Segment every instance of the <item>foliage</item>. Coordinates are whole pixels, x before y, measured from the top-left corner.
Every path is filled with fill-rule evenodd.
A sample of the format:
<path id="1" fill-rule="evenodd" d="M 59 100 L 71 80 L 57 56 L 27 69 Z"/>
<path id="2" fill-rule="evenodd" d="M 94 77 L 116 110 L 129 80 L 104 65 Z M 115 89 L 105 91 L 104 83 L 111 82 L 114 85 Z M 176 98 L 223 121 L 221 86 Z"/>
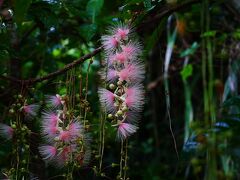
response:
<path id="1" fill-rule="evenodd" d="M 164 0 L 126 0 L 122 1 L 100 0 L 21 0 L 5 1 L 0 0 L 0 114 L 0 133 L 1 137 L 0 152 L 0 179 L 95 179 L 114 179 L 119 178 L 120 162 L 121 157 L 125 156 L 124 174 L 124 179 L 190 179 L 237 179 L 239 175 L 240 148 L 238 143 L 240 124 L 240 97 L 238 92 L 239 62 L 239 39 L 240 35 L 239 18 L 240 14 L 238 2 L 233 0 L 228 1 L 204 0 Z M 144 53 L 141 57 L 146 65 L 146 77 L 144 82 L 146 89 L 144 111 L 141 115 L 138 133 L 130 137 L 122 150 L 123 146 L 115 137 L 116 131 L 112 126 L 111 121 L 100 107 L 99 98 L 97 92 L 100 86 L 107 86 L 101 79 L 98 72 L 104 65 L 105 53 L 96 53 L 75 66 L 68 68 L 58 75 L 34 83 L 30 80 L 51 74 L 67 67 L 101 46 L 100 37 L 107 32 L 109 26 L 123 23 L 130 24 L 138 35 L 143 45 Z M 54 163 L 46 163 L 38 147 L 47 142 L 42 135 L 43 112 L 50 109 L 58 112 L 48 105 L 49 95 L 54 96 L 59 93 L 66 103 L 64 115 L 70 119 L 77 119 L 87 135 L 91 158 L 87 164 L 66 163 L 64 168 L 54 166 Z M 8 125 L 16 132 L 10 139 L 9 132 L 3 131 L 3 123 Z M 37 110 L 29 116 L 25 108 L 31 104 Z M 84 138 L 79 136 L 76 144 L 84 149 Z M 65 130 L 69 128 L 66 123 L 60 126 Z M 86 153 L 80 147 L 77 152 Z M 120 152 L 128 152 L 125 155 Z M 25 79 L 30 81 L 20 81 Z M 64 145 L 59 143 L 59 147 Z"/>

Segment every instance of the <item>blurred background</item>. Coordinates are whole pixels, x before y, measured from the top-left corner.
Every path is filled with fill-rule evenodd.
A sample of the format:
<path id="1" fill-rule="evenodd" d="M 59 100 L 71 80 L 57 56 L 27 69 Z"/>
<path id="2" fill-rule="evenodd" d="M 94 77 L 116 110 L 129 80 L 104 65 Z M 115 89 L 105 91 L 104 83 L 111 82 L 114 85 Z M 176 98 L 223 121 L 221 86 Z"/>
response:
<path id="1" fill-rule="evenodd" d="M 173 179 L 239 179 L 240 138 L 239 134 L 240 126 L 240 98 L 238 94 L 238 87 L 240 47 L 240 0 L 140 0 L 70 0 L 0 0 L 0 123 L 11 124 L 15 117 L 15 107 L 20 94 L 28 103 L 39 103 L 44 110 L 44 96 L 49 95 L 71 93 L 76 100 L 75 109 L 83 108 L 87 114 L 88 130 L 92 137 L 92 157 L 88 166 L 74 171 L 72 179 L 116 179 L 119 171 L 120 149 L 120 144 L 116 139 L 116 132 L 112 129 L 109 120 L 105 121 L 104 156 L 99 158 L 99 135 L 101 131 L 100 122 L 103 117 L 100 107 L 97 91 L 99 86 L 103 84 L 100 80 L 98 72 L 103 65 L 104 54 L 100 51 L 84 62 L 58 75 L 43 81 L 25 83 L 20 79 L 30 79 L 44 76 L 63 68 L 68 64 L 81 57 L 92 52 L 101 46 L 100 38 L 106 31 L 108 26 L 122 22 L 133 26 L 144 48 L 142 58 L 146 68 L 146 77 L 144 81 L 145 91 L 145 106 L 140 119 L 138 132 L 129 138 L 127 175 L 131 179 L 144 179 L 148 180 Z M 37 148 L 43 141 L 39 136 L 40 130 L 41 117 L 40 113 L 32 121 L 22 121 L 34 133 L 26 140 L 30 147 L 30 158 L 25 169 L 25 179 L 64 179 L 61 175 L 64 171 L 51 165 L 47 166 L 41 158 Z M 6 141 L 2 137 L 0 147 L 0 159 L 1 179 L 5 179 L 14 170 L 14 142 Z M 88 97 L 85 99 L 75 93 L 80 91 Z M 102 168 L 99 170 L 99 162 L 102 158 Z M 69 77 L 75 79 L 69 83 Z"/>

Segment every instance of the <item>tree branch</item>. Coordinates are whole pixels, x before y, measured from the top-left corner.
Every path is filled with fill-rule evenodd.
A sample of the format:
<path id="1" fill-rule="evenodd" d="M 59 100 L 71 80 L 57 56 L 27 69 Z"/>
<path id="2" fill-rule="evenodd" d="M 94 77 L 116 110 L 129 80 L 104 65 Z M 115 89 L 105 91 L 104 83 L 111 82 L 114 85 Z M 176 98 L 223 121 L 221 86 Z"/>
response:
<path id="1" fill-rule="evenodd" d="M 13 77 L 5 76 L 1 75 L 0 78 L 3 79 L 12 81 L 18 83 L 22 84 L 31 85 L 35 83 L 50 79 L 51 79 L 66 72 L 76 66 L 82 63 L 86 60 L 94 56 L 99 53 L 102 49 L 102 46 L 96 49 L 92 52 L 76 60 L 71 63 L 70 63 L 63 68 L 47 75 L 42 77 L 29 79 L 25 80 L 18 79 Z"/>
<path id="2" fill-rule="evenodd" d="M 68 64 L 63 68 L 47 75 L 42 77 L 36 78 L 27 79 L 27 80 L 18 79 L 14 77 L 12 77 L 0 75 L 0 79 L 3 79 L 17 83 L 27 85 L 31 85 L 35 83 L 44 81 L 45 80 L 51 79 L 66 72 L 76 66 L 82 63 L 86 60 L 94 56 L 100 52 L 102 52 L 101 51 L 103 47 L 101 46 L 93 51 L 93 52 L 86 55 L 76 60 L 69 64 Z M 202 1 L 198 0 L 190 0 L 183 3 L 175 5 L 164 11 L 159 14 L 156 15 L 149 20 L 148 20 L 144 22 L 136 28 L 136 31 L 138 31 L 148 24 L 158 20 L 175 12 L 182 9 L 183 8 L 191 5 L 196 3 L 200 3 Z"/>
<path id="3" fill-rule="evenodd" d="M 164 10 L 166 7 L 160 9 L 160 13 L 152 17 L 152 15 L 149 20 L 144 21 L 137 29 L 137 31 L 138 31 L 143 28 L 145 27 L 149 28 L 148 27 L 147 25 L 151 23 L 159 20 L 164 17 L 168 16 L 177 11 L 181 10 L 186 7 L 188 7 L 194 4 L 202 2 L 199 0 L 190 0 L 186 1 L 182 3 L 170 6 L 168 9 Z"/>

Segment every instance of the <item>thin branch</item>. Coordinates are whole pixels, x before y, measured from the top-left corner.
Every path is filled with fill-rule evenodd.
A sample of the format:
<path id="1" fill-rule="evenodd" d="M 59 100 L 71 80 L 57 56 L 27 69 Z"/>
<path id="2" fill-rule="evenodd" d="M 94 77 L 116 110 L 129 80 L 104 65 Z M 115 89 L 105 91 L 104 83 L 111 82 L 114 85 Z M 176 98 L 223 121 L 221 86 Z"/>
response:
<path id="1" fill-rule="evenodd" d="M 194 4 L 199 3 L 202 1 L 200 0 L 188 0 L 190 1 L 186 1 L 182 3 L 174 5 L 165 10 L 164 11 L 165 7 L 160 9 L 162 12 L 152 17 L 148 20 L 144 21 L 137 29 L 137 31 L 138 31 L 144 27 L 148 27 L 147 25 L 153 22 L 158 21 L 162 18 L 168 16 L 177 11 L 181 10 L 186 7 L 188 7 Z"/>
<path id="2" fill-rule="evenodd" d="M 82 63 L 86 60 L 94 56 L 100 52 L 102 52 L 101 51 L 103 47 L 101 46 L 93 51 L 93 52 L 86 55 L 76 60 L 69 64 L 68 64 L 63 68 L 47 75 L 42 77 L 36 78 L 26 79 L 28 80 L 19 79 L 12 77 L 0 75 L 0 79 L 2 79 L 26 85 L 30 85 L 50 79 L 51 79 L 66 72 L 76 66 Z M 136 30 L 137 31 L 141 31 L 139 30 L 148 24 L 158 20 L 175 12 L 193 4 L 202 2 L 199 0 L 190 0 L 183 3 L 179 4 L 178 4 L 162 12 L 151 18 L 151 19 L 144 22 L 140 25 L 138 27 Z"/>
<path id="3" fill-rule="evenodd" d="M 44 81 L 45 80 L 51 79 L 66 72 L 76 66 L 82 63 L 88 59 L 94 56 L 100 52 L 101 52 L 102 48 L 102 46 L 96 49 L 92 52 L 76 60 L 71 63 L 70 63 L 63 68 L 47 75 L 42 77 L 29 79 L 25 80 L 18 79 L 13 77 L 5 76 L 1 75 L 0 78 L 3 79 L 12 81 L 18 83 L 29 85 L 31 85 L 35 83 Z"/>

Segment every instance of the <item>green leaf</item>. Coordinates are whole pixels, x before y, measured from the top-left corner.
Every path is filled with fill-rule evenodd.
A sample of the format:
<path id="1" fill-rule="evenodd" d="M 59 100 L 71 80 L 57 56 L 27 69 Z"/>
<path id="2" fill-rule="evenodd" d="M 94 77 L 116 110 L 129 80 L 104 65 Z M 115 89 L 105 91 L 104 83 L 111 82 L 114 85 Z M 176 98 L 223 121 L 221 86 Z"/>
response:
<path id="1" fill-rule="evenodd" d="M 32 1 L 30 0 L 14 0 L 13 4 L 14 8 L 14 18 L 17 24 L 19 24 L 23 21 L 24 21 L 25 16 L 28 9 Z"/>
<path id="2" fill-rule="evenodd" d="M 6 50 L 0 50 L 0 57 L 1 61 L 6 60 L 10 59 L 9 58 L 9 52 Z"/>
<path id="3" fill-rule="evenodd" d="M 46 3 L 42 2 L 38 2 L 36 3 L 32 3 L 31 8 L 29 10 L 29 15 L 33 17 L 33 19 L 38 19 L 44 24 L 46 28 L 49 28 L 53 26 L 56 27 L 58 27 L 59 23 L 59 19 L 57 15 L 55 14 L 53 5 Z"/>
<path id="4" fill-rule="evenodd" d="M 233 36 L 234 38 L 239 40 L 240 38 L 240 29 L 237 29 L 237 31 L 236 29 L 234 33 L 233 31 Z"/>
<path id="5" fill-rule="evenodd" d="M 203 37 L 215 37 L 216 33 L 216 31 L 208 31 L 204 33 L 200 36 Z"/>
<path id="6" fill-rule="evenodd" d="M 95 17 L 100 13 L 102 6 L 103 8 L 104 0 L 90 0 L 87 5 L 86 10 L 88 14 L 92 17 L 92 20 L 93 24 L 95 21 Z"/>
<path id="7" fill-rule="evenodd" d="M 88 24 L 80 26 L 80 29 L 79 30 L 82 37 L 83 38 L 87 41 L 90 41 L 95 34 L 97 29 L 97 26 L 94 24 Z"/>
<path id="8" fill-rule="evenodd" d="M 190 64 L 189 64 L 183 68 L 181 72 L 182 79 L 185 80 L 190 76 L 192 75 L 193 69 L 192 65 Z"/>
<path id="9" fill-rule="evenodd" d="M 223 102 L 222 106 L 226 108 L 226 107 L 235 106 L 240 106 L 240 96 L 235 96 L 233 97 L 232 97 Z"/>
<path id="10" fill-rule="evenodd" d="M 180 54 L 180 57 L 183 57 L 188 56 L 194 54 L 197 49 L 199 46 L 197 42 L 194 42 L 191 47 L 187 49 Z"/>

